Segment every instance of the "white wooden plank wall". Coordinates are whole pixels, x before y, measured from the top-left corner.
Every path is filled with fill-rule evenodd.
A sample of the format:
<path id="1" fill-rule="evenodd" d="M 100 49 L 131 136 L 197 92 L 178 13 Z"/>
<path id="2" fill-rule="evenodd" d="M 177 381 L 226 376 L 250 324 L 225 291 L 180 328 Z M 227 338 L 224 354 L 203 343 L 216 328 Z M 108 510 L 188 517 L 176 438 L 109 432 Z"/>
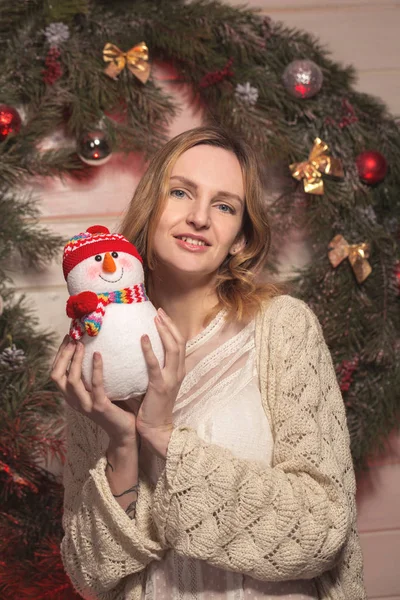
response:
<path id="1" fill-rule="evenodd" d="M 248 2 L 249 6 L 259 7 L 264 13 L 287 24 L 313 33 L 331 50 L 335 59 L 345 64 L 353 64 L 358 70 L 358 89 L 382 98 L 394 115 L 400 115 L 400 0 L 257 0 Z M 392 436 L 386 455 L 372 465 L 369 474 L 359 480 L 358 498 L 359 524 L 365 562 L 365 571 L 368 593 L 371 600 L 400 600 L 400 437 Z M 41 222 L 67 239 L 90 225 L 100 223 L 115 229 L 121 216 L 145 167 L 141 156 L 131 155 L 127 157 L 113 157 L 106 165 L 94 171 L 91 180 L 84 182 L 68 180 L 64 183 L 53 180 L 34 182 L 34 188 L 40 196 Z M 54 330 L 59 340 L 67 330 L 68 321 L 65 315 L 65 304 L 67 294 L 59 260 L 38 275 L 16 269 L 13 274 L 18 293 L 25 293 L 36 309 L 42 326 Z M 169 89 L 181 101 L 182 111 L 171 127 L 171 136 L 201 123 L 201 113 L 188 103 L 189 93 L 184 87 Z M 161 80 L 166 73 L 159 67 L 156 73 Z M 241 0 L 231 0 L 231 4 L 242 4 Z"/>

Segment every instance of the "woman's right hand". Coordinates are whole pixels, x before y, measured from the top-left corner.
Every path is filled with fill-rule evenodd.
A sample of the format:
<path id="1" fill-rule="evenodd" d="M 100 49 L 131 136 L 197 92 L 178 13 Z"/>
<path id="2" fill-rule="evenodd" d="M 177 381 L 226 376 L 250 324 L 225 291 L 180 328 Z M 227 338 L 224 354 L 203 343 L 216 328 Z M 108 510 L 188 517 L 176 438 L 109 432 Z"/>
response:
<path id="1" fill-rule="evenodd" d="M 90 392 L 86 389 L 82 379 L 82 364 L 85 350 L 85 346 L 80 342 L 70 341 L 68 334 L 60 346 L 54 361 L 51 373 L 51 377 L 63 394 L 67 403 L 74 409 L 91 419 L 104 430 L 115 445 L 131 444 L 137 440 L 136 427 L 136 415 L 129 410 L 125 410 L 112 402 L 105 394 L 103 382 L 103 368 L 101 354 L 95 351 L 93 358 L 92 391 Z"/>

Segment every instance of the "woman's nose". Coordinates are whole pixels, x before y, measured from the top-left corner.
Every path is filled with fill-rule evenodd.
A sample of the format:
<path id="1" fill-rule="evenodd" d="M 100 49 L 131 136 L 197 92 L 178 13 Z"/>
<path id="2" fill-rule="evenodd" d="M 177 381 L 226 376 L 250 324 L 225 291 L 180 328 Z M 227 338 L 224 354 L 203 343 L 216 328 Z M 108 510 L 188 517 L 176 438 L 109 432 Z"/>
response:
<path id="1" fill-rule="evenodd" d="M 187 223 L 192 225 L 197 229 L 204 228 L 208 228 L 210 225 L 210 215 L 208 207 L 202 206 L 197 206 L 187 215 Z"/>

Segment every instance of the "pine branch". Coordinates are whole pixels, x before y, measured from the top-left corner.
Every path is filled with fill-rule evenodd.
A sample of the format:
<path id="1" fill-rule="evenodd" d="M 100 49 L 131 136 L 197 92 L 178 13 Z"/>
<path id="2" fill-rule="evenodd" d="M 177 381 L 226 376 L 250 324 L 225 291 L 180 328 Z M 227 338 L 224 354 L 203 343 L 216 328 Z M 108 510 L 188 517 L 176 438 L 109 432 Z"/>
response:
<path id="1" fill-rule="evenodd" d="M 8 189 L 3 189 L 0 193 L 0 218 L 2 225 L 0 232 L 0 261 L 3 266 L 11 256 L 17 252 L 25 265 L 31 268 L 40 268 L 55 256 L 59 250 L 62 240 L 44 227 L 38 227 L 39 213 L 33 196 L 23 192 L 18 192 Z M 5 277 L 4 267 L 0 267 L 1 278 Z"/>

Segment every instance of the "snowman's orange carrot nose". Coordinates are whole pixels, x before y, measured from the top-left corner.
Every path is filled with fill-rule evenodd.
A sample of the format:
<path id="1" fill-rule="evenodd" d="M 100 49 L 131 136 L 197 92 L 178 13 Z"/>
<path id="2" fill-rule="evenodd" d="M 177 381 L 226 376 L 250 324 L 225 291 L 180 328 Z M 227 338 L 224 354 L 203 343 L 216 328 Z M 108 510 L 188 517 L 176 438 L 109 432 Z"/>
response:
<path id="1" fill-rule="evenodd" d="M 115 262 L 113 258 L 109 252 L 106 252 L 104 257 L 103 264 L 103 270 L 106 272 L 112 273 L 116 271 L 117 268 Z"/>

